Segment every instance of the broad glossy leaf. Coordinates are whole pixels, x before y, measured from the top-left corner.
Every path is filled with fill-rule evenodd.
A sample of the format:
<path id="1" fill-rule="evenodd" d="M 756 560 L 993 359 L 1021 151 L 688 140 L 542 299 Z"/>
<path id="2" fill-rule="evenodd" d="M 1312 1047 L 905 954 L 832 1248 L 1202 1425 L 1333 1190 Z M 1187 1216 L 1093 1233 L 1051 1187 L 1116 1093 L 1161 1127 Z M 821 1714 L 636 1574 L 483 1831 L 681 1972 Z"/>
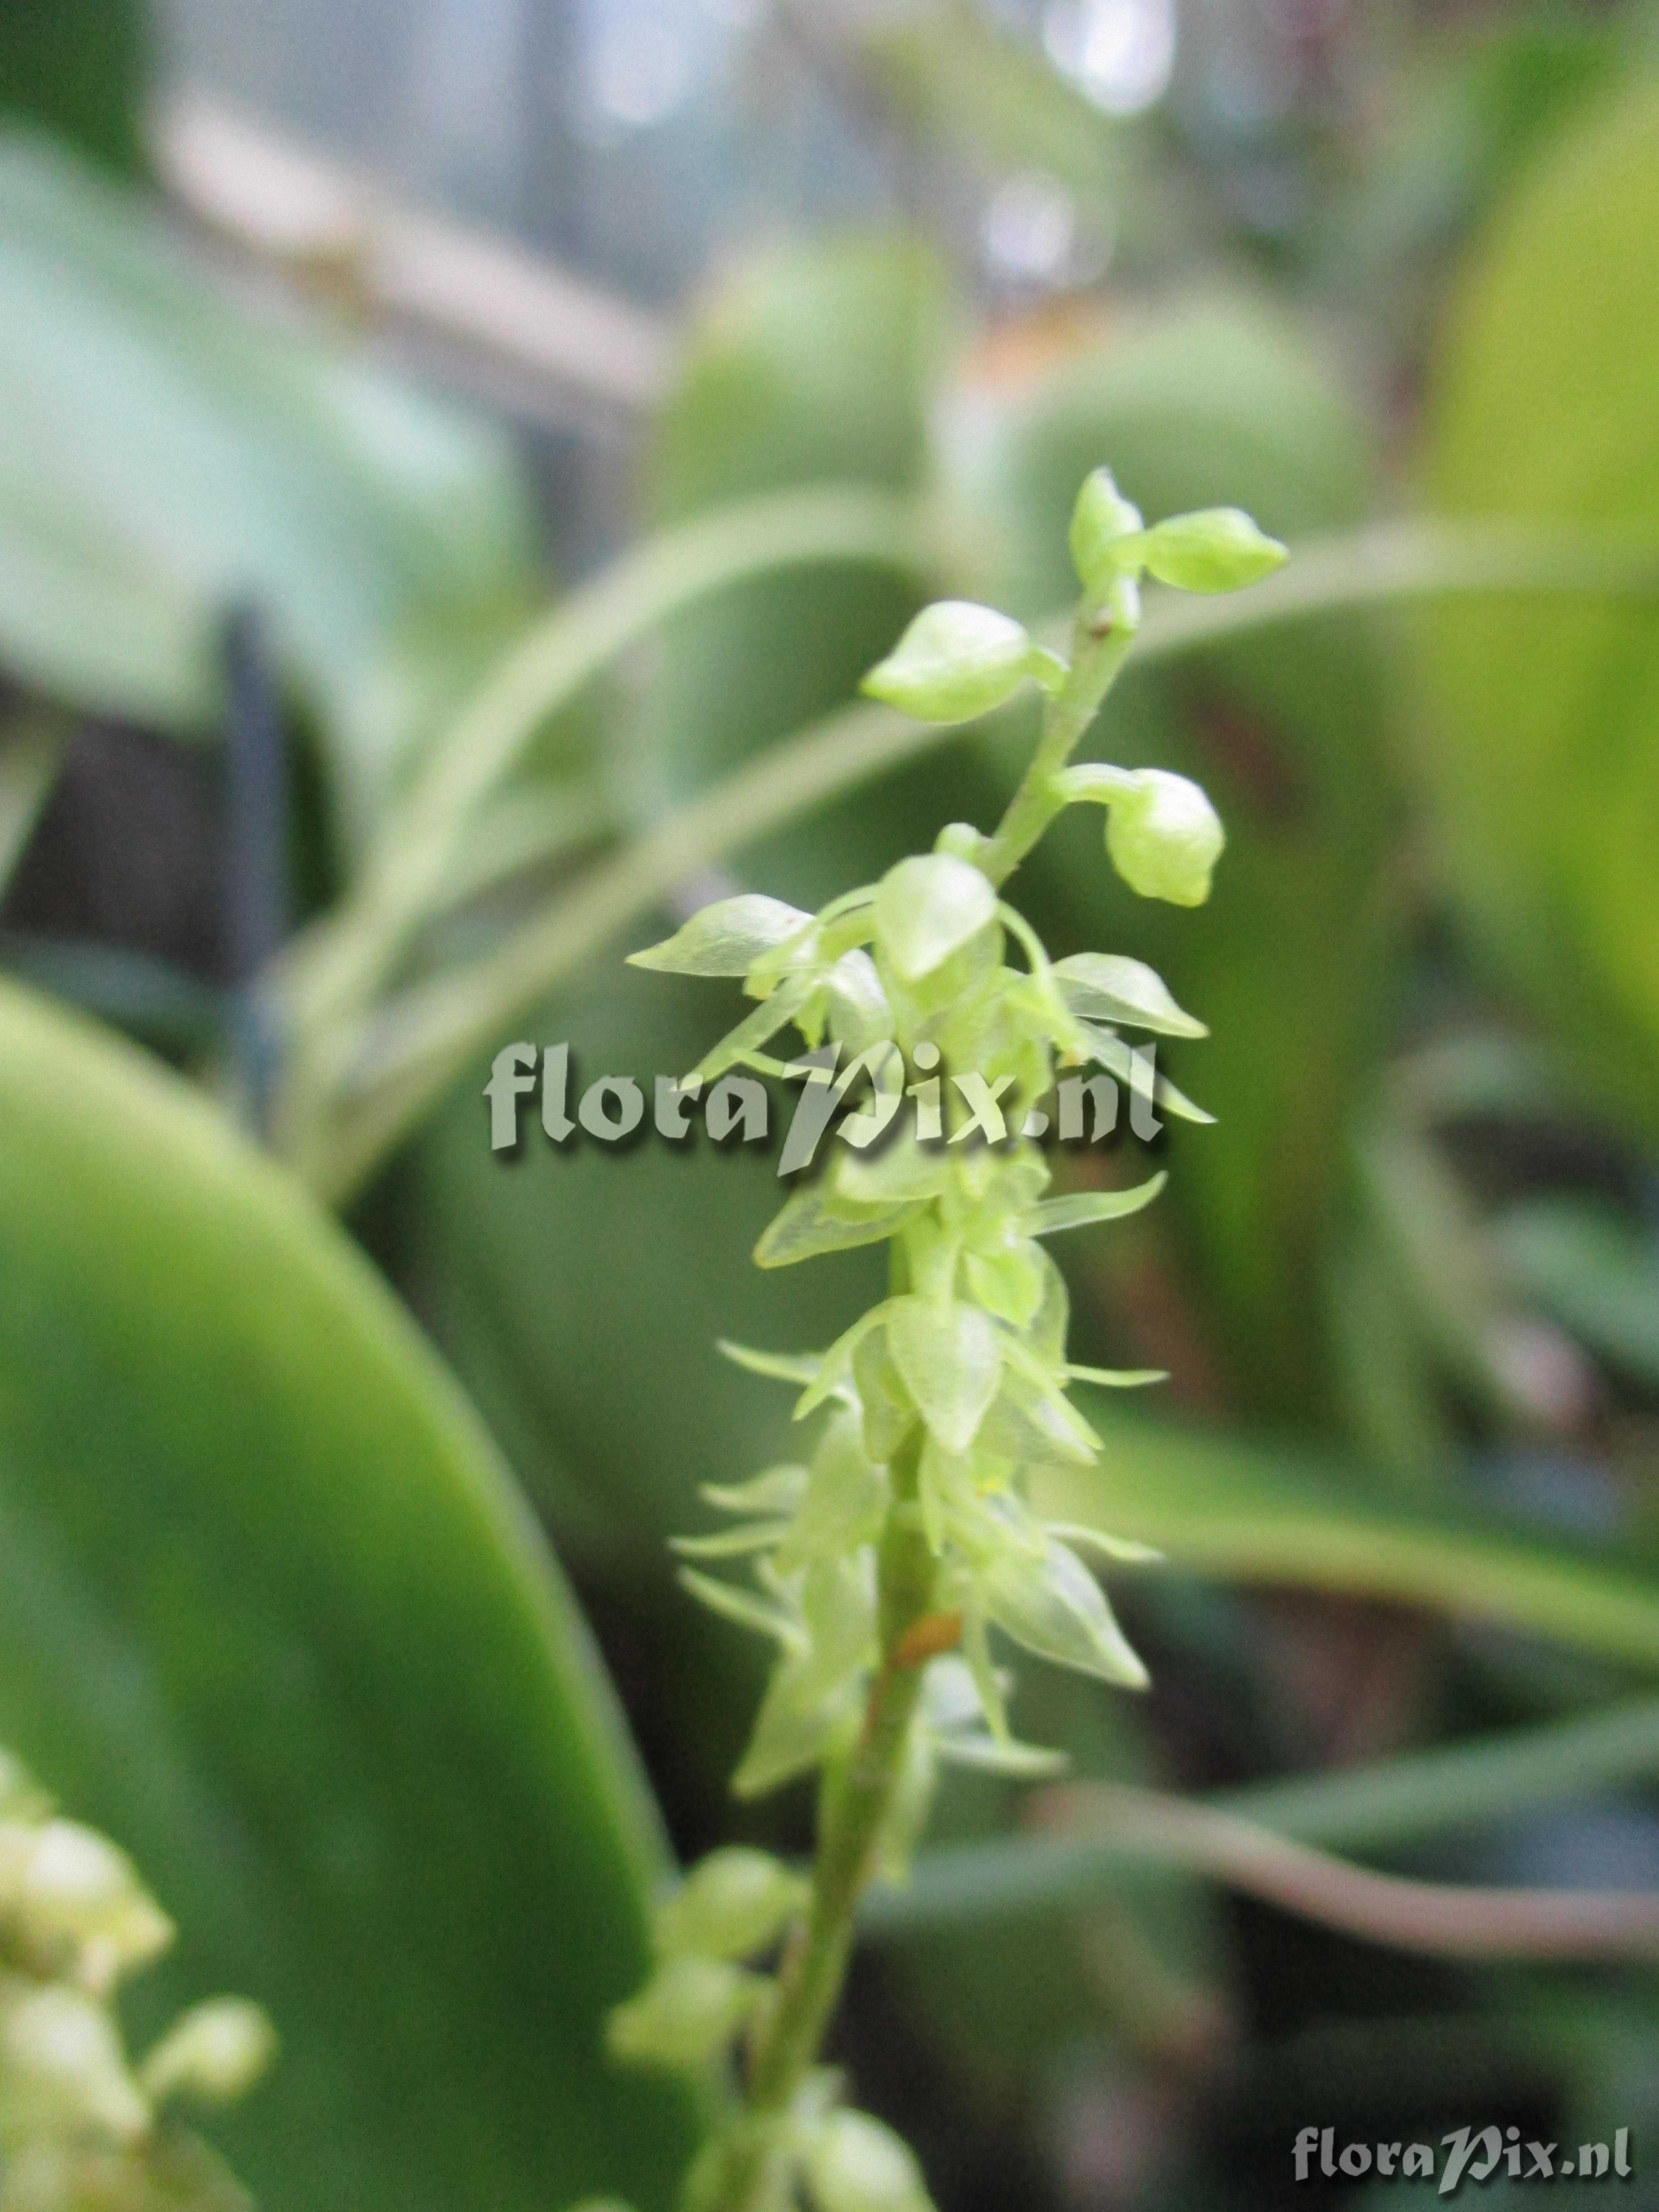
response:
<path id="1" fill-rule="evenodd" d="M 1576 1048 L 1584 1084 L 1650 1140 L 1659 1128 L 1659 933 L 1654 930 L 1653 818 L 1659 799 L 1659 629 L 1648 606 L 1577 601 L 1547 609 L 1523 627 L 1510 602 L 1458 603 L 1424 623 L 1426 696 L 1417 759 L 1447 854 L 1447 886 L 1513 986 Z M 1425 458 L 1428 495 L 1449 514 L 1505 515 L 1659 530 L 1659 428 L 1649 367 L 1659 335 L 1659 94 L 1650 86 L 1573 131 L 1509 204 L 1455 295 L 1438 354 Z"/>
<path id="2" fill-rule="evenodd" d="M 268 2082 L 217 2132 L 267 2212 L 537 2212 L 608 2186 L 663 2209 L 692 2127 L 677 2097 L 609 2070 L 599 2051 L 604 2013 L 636 1983 L 645 1953 L 645 1892 L 663 1861 L 647 1797 L 570 1598 L 477 1421 L 373 1273 L 292 1183 L 243 1147 L 210 1105 L 103 1034 L 8 985 L 0 1003 L 0 1731 L 54 1790 L 131 1851 L 183 1932 L 176 1954 L 134 1990 L 145 2021 L 229 1988 L 262 2002 L 281 2031 L 283 2057 Z"/>
<path id="3" fill-rule="evenodd" d="M 372 370 L 341 344 L 256 321 L 216 291 L 140 199 L 116 191 L 40 140 L 11 131 L 0 137 L 0 659 L 12 673 L 68 702 L 194 731 L 209 725 L 217 708 L 216 629 L 229 603 L 251 598 L 261 605 L 295 684 L 319 710 L 337 801 L 350 829 L 361 833 L 420 738 L 526 612 L 537 590 L 532 530 L 522 484 L 501 438 Z"/>

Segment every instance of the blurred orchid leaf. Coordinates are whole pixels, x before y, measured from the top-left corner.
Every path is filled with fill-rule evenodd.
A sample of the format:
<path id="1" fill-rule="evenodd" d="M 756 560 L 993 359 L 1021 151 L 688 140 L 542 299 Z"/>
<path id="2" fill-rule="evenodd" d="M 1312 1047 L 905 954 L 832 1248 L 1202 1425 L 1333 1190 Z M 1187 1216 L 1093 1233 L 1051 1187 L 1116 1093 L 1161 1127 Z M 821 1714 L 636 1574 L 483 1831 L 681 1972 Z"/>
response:
<path id="1" fill-rule="evenodd" d="M 1418 768 L 1434 811 L 1448 890 L 1501 975 L 1577 1053 L 1585 1089 L 1650 1142 L 1659 1130 L 1659 939 L 1653 928 L 1653 822 L 1659 802 L 1659 626 L 1644 607 L 1565 601 L 1523 625 L 1504 603 L 1461 601 L 1425 617 Z M 1659 534 L 1659 435 L 1648 368 L 1659 325 L 1659 94 L 1650 86 L 1597 112 L 1557 147 L 1505 208 L 1451 298 L 1434 381 L 1425 458 L 1425 489 L 1446 514 L 1627 526 L 1638 536 Z"/>
<path id="2" fill-rule="evenodd" d="M 264 607 L 294 689 L 319 714 L 337 809 L 350 842 L 359 842 L 424 733 L 523 617 L 537 594 L 534 538 L 526 495 L 502 438 L 372 369 L 344 343 L 257 319 L 232 305 L 191 262 L 144 200 L 103 181 L 46 141 L 15 130 L 0 136 L 0 664 L 15 678 L 68 706 L 125 715 L 189 735 L 210 729 L 219 708 L 218 632 L 228 605 L 252 599 Z"/>
<path id="3" fill-rule="evenodd" d="M 132 1850 L 185 1932 L 175 1957 L 134 1994 L 157 2014 L 228 1986 L 258 1996 L 281 2031 L 283 2062 L 223 2132 L 227 2149 L 269 2212 L 540 2211 L 605 2187 L 665 2209 L 694 2130 L 676 2094 L 608 2070 L 600 2054 L 603 2014 L 636 1980 L 645 1953 L 647 1893 L 665 1863 L 650 1802 L 569 1596 L 477 1420 L 372 1273 L 292 1182 L 243 1148 L 212 1107 L 94 1027 L 9 985 L 0 991 L 0 1734 L 56 1791 Z"/>

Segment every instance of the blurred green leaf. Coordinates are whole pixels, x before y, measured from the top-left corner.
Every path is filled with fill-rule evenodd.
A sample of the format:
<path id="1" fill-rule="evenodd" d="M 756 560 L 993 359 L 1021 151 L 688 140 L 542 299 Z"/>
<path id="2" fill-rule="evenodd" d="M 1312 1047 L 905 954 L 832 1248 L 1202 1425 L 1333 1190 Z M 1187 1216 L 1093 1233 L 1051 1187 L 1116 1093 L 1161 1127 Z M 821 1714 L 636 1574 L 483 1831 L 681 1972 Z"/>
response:
<path id="1" fill-rule="evenodd" d="M 927 405 L 946 357 L 955 311 L 943 267 L 926 246 L 907 236 L 850 235 L 787 246 L 751 256 L 700 305 L 692 319 L 678 380 L 655 426 L 647 466 L 647 504 L 653 520 L 673 520 L 718 503 L 792 484 L 830 481 L 914 487 L 923 471 Z"/>
<path id="2" fill-rule="evenodd" d="M 1648 1778 L 1659 1757 L 1659 1702 L 1649 1699 L 1501 1735 L 1435 1747 L 1353 1769 L 1235 1789 L 1196 1801 L 1209 1809 L 1237 1814 L 1290 1839 L 1329 1850 L 1369 1854 L 1464 1826 L 1503 1821 L 1525 1808 L 1552 1804 L 1613 1784 Z M 1136 1856 L 1136 1846 L 1098 1834 L 1057 1838 L 1007 1837 L 939 1845 L 918 1854 L 908 1886 L 874 1892 L 863 1909 L 863 1924 L 878 1936 L 983 1921 L 996 1915 L 1073 1906 L 1109 1885 Z"/>
<path id="3" fill-rule="evenodd" d="M 69 743 L 69 731 L 62 717 L 45 708 L 24 709 L 0 722 L 0 896 L 27 844 L 40 811 L 61 769 Z"/>
<path id="4" fill-rule="evenodd" d="M 941 266 L 926 247 L 908 238 L 851 235 L 753 255 L 704 301 L 690 322 L 680 379 L 653 431 L 646 471 L 647 518 L 669 522 L 743 496 L 827 481 L 915 491 L 927 477 L 927 411 L 949 347 L 955 307 Z M 670 626 L 663 635 L 659 676 L 612 757 L 627 805 L 635 818 L 651 818 L 767 744 L 852 697 L 862 674 L 889 651 L 919 604 L 915 587 L 902 577 L 849 568 L 762 579 Z M 854 877 L 853 854 L 868 848 L 859 824 L 830 820 L 784 841 L 776 855 L 791 874 L 791 896 L 805 905 Z"/>
<path id="5" fill-rule="evenodd" d="M 1431 1608 L 1555 1639 L 1595 1656 L 1642 1670 L 1659 1669 L 1659 1577 L 1640 1565 L 1559 1540 L 1545 1545 L 1475 1517 L 1410 1510 L 1332 1467 L 1206 1435 L 1131 1424 L 1091 1401 L 1088 1417 L 1106 1442 L 1100 1466 L 1090 1470 L 1044 1468 L 1034 1474 L 1034 1498 L 1042 1514 L 1150 1543 L 1176 1565 L 1215 1579 L 1287 1583 Z"/>
<path id="6" fill-rule="evenodd" d="M 149 12 L 143 0 L 56 0 L 48 7 L 32 0 L 5 0 L 0 6 L 0 118 L 43 125 L 118 171 L 138 174 L 146 167 L 140 126 L 150 46 Z"/>
<path id="7" fill-rule="evenodd" d="M 285 1177 L 246 1152 L 211 1108 L 100 1033 L 8 985 L 0 998 L 0 1734 L 74 1807 L 132 1850 L 185 1932 L 175 1958 L 135 1993 L 155 2014 L 227 1987 L 257 1996 L 282 2032 L 282 2064 L 222 2136 L 267 2211 L 542 2211 L 604 2186 L 665 2208 L 692 2133 L 678 2098 L 608 2070 L 599 2051 L 604 2011 L 635 1984 L 645 1954 L 645 1891 L 663 1862 L 647 1798 L 573 1605 L 476 1419 L 369 1270 Z"/>
<path id="8" fill-rule="evenodd" d="M 1645 1234 L 1603 1207 L 1576 1200 L 1540 1199 L 1507 1209 L 1492 1222 L 1488 1233 L 1511 1282 L 1620 1373 L 1650 1388 L 1659 1388 L 1659 1257 L 1651 1232 Z"/>
<path id="9" fill-rule="evenodd" d="M 188 261 L 142 200 L 112 188 L 40 139 L 14 131 L 0 137 L 0 657 L 13 675 L 67 702 L 194 732 L 218 709 L 217 630 L 228 605 L 251 598 L 262 604 L 295 686 L 319 709 L 337 806 L 354 840 L 362 836 L 426 730 L 526 613 L 537 586 L 532 525 L 523 485 L 500 437 L 374 373 L 338 343 L 257 321 L 231 306 Z"/>
<path id="10" fill-rule="evenodd" d="M 1351 193 L 1339 200 L 1325 228 L 1325 268 L 1333 286 L 1397 319 L 1411 307 L 1403 288 L 1442 274 L 1442 262 L 1581 106 L 1616 82 L 1620 63 L 1620 38 L 1613 19 L 1570 16 L 1545 2 L 1459 25 L 1411 57 L 1398 92 L 1396 125 Z"/>
<path id="11" fill-rule="evenodd" d="M 1036 52 L 991 25 L 977 8 L 952 6 L 910 12 L 907 21 L 873 24 L 860 40 L 860 56 L 878 90 L 911 134 L 944 143 L 965 155 L 978 167 L 1042 172 L 1090 197 L 1103 197 L 1117 179 L 1123 123 L 1106 116 L 1066 82 Z"/>
<path id="12" fill-rule="evenodd" d="M 723 1331 L 768 1345 L 828 1343 L 857 1310 L 866 1260 L 766 1275 L 751 1267 L 749 1250 L 784 1196 L 772 1158 L 717 1152 L 699 1134 L 681 1150 L 653 1139 L 617 1158 L 583 1137 L 556 1152 L 532 1130 L 517 1164 L 490 1158 L 471 1091 L 453 1097 L 422 1158 L 422 1284 L 445 1344 L 556 1525 L 602 1552 L 680 1529 L 696 1480 L 735 1480 L 790 1445 L 787 1401 L 714 1359 L 713 1339 Z M 942 270 L 927 250 L 904 239 L 847 238 L 753 257 L 691 319 L 679 381 L 653 431 L 645 477 L 652 519 L 678 523 L 735 500 L 820 482 L 914 489 L 925 475 L 927 406 L 942 362 L 951 308 Z M 753 580 L 665 626 L 651 653 L 649 692 L 608 736 L 605 764 L 626 812 L 650 821 L 778 738 L 852 697 L 860 676 L 891 647 L 918 602 L 903 577 L 848 566 Z M 572 1039 L 579 1086 L 600 1072 L 633 1073 L 641 1082 L 690 1067 L 744 1008 L 737 996 L 605 974 L 528 1023 L 525 1034 Z M 805 907 L 869 875 L 867 818 L 848 814 L 802 824 L 754 856 L 752 881 Z M 597 941 L 684 876 L 655 860 Z M 588 1378 L 613 1366 L 618 1344 L 647 1346 L 622 1391 L 594 1392 Z M 908 843 L 926 844 L 939 814 L 934 810 Z"/>
<path id="13" fill-rule="evenodd" d="M 1449 891 L 1504 977 L 1577 1052 L 1585 1087 L 1648 1139 L 1659 1130 L 1659 937 L 1652 928 L 1653 822 L 1659 802 L 1659 625 L 1647 611 L 1566 602 L 1520 626 L 1510 605 L 1460 603 L 1424 622 L 1425 695 L 1416 757 L 1432 806 Z M 1505 209 L 1453 296 L 1437 362 L 1424 465 L 1428 493 L 1445 513 L 1623 524 L 1659 522 L 1659 429 L 1650 365 L 1659 331 L 1659 94 L 1650 87 L 1602 111 L 1561 145 Z"/>
<path id="14" fill-rule="evenodd" d="M 718 1358 L 717 1336 L 787 1351 L 828 1344 L 880 1291 L 879 1258 L 858 1252 L 814 1267 L 762 1271 L 750 1250 L 790 1188 L 777 1179 L 777 1146 L 714 1147 L 694 1114 L 690 1134 L 676 1145 L 648 1133 L 637 1145 L 605 1146 L 577 1131 L 561 1146 L 548 1142 L 526 1103 L 520 1156 L 490 1153 L 481 1068 L 445 1109 L 421 1150 L 416 1296 L 556 1527 L 597 1553 L 635 1553 L 692 1525 L 698 1483 L 734 1483 L 770 1462 L 798 1456 L 801 1432 L 790 1424 L 791 1395 Z M 540 1042 L 571 1042 L 570 1105 L 600 1073 L 633 1075 L 650 1099 L 655 1074 L 683 1072 L 744 1003 L 734 988 L 631 972 L 619 983 L 606 973 L 567 992 L 522 1030 Z M 621 1387 L 595 1389 L 594 1376 L 624 1375 Z M 793 1085 L 780 1089 L 786 1115 L 799 1097 Z"/>

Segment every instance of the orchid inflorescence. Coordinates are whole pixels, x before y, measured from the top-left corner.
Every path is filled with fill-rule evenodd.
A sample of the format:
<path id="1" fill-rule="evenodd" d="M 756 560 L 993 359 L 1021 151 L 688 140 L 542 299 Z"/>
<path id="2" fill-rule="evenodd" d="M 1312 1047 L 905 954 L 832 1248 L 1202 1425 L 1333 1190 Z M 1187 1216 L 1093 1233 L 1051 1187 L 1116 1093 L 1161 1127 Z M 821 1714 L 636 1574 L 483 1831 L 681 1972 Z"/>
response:
<path id="1" fill-rule="evenodd" d="M 756 1796 L 813 1770 L 822 1774 L 818 1850 L 810 1879 L 753 1850 L 720 1850 L 694 1869 L 657 1914 L 653 1974 L 610 2021 L 617 2057 L 690 2072 L 741 2050 L 726 2113 L 688 2178 L 687 2212 L 785 2212 L 805 2199 L 820 2212 L 927 2212 L 930 2201 L 912 2154 L 884 2125 L 844 2108 L 817 2050 L 841 1985 L 858 1897 L 872 1877 L 902 1877 L 945 1761 L 1029 1777 L 1054 1771 L 1059 1756 L 1015 1739 L 992 1631 L 1032 1654 L 1133 1689 L 1147 1679 L 1079 1547 L 1144 1561 L 1145 1547 L 1040 1517 L 1025 1492 L 1029 1469 L 1095 1462 L 1100 1441 L 1066 1395 L 1070 1382 L 1135 1385 L 1158 1376 L 1078 1367 L 1066 1359 L 1067 1291 L 1044 1242 L 1055 1232 L 1136 1212 L 1163 1184 L 1049 1199 L 1036 1108 L 1062 1065 L 1148 1080 L 1119 1030 L 1203 1036 L 1149 968 L 1125 957 L 1088 953 L 1054 962 L 1000 887 L 1068 805 L 1103 804 L 1109 858 L 1134 891 L 1190 907 L 1205 900 L 1224 832 L 1200 787 L 1168 771 L 1067 763 L 1133 643 L 1143 574 L 1188 591 L 1232 590 L 1276 568 L 1285 551 L 1234 508 L 1187 514 L 1150 527 L 1100 469 L 1078 498 L 1070 543 L 1082 590 L 1068 663 L 994 610 L 954 600 L 925 609 L 864 689 L 919 719 L 974 720 L 1034 683 L 1045 696 L 1041 739 L 996 831 L 952 823 L 923 854 L 811 914 L 755 894 L 718 902 L 635 963 L 692 975 L 739 977 L 757 1006 L 694 1071 L 706 1080 L 738 1066 L 827 1082 L 843 1056 L 888 1103 L 912 1073 L 918 1114 L 878 1144 L 890 1115 L 850 1114 L 830 1166 L 792 1194 L 756 1250 L 767 1267 L 877 1242 L 890 1246 L 890 1292 L 823 1353 L 798 1357 L 724 1347 L 741 1365 L 797 1387 L 796 1419 L 824 1414 L 811 1457 L 702 1494 L 732 1525 L 678 1542 L 685 1586 L 705 1604 L 776 1644 L 776 1662 L 734 1788 Z M 791 1024 L 811 1057 L 784 1066 L 766 1048 Z M 994 1101 L 1007 1135 L 991 1142 L 974 1101 Z M 1170 1109 L 1206 1119 L 1160 1079 L 1156 1095 Z M 709 1570 L 746 1559 L 747 1583 Z"/>
<path id="2" fill-rule="evenodd" d="M 0 2212 L 251 2212 L 251 2202 L 227 2167 L 174 2114 L 178 2100 L 215 2106 L 239 2099 L 270 2063 L 276 2039 L 264 2013 L 243 1998 L 212 1998 L 189 2009 L 136 2066 L 128 2060 L 113 2006 L 121 1984 L 170 1947 L 175 1931 L 125 1854 L 98 1832 L 60 1817 L 15 1760 L 0 1752 Z"/>

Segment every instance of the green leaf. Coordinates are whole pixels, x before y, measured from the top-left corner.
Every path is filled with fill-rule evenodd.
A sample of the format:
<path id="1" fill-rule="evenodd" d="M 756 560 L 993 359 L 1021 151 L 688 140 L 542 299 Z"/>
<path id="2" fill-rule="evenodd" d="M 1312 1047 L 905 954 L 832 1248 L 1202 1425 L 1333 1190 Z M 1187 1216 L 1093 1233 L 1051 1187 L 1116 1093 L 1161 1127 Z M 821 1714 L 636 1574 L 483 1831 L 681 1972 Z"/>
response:
<path id="1" fill-rule="evenodd" d="M 704 907 L 667 940 L 629 956 L 629 965 L 692 975 L 742 978 L 762 956 L 789 940 L 810 925 L 812 916 L 781 901 L 757 894 L 744 894 Z"/>
<path id="2" fill-rule="evenodd" d="M 534 529 L 523 480 L 504 438 L 379 374 L 340 344 L 253 318 L 220 294 L 182 252 L 159 215 L 41 141 L 12 131 L 0 139 L 0 658 L 15 676 L 68 703 L 200 732 L 220 707 L 218 632 L 228 605 L 252 599 L 267 616 L 281 662 L 320 716 L 337 804 L 358 839 L 437 719 L 524 616 L 538 590 Z"/>
<path id="3" fill-rule="evenodd" d="M 902 981 L 911 983 L 930 974 L 994 920 L 997 895 L 986 876 L 970 863 L 943 853 L 913 856 L 896 864 L 881 879 L 875 899 L 875 919 L 881 945 Z"/>
<path id="4" fill-rule="evenodd" d="M 64 1799 L 130 1850 L 183 1933 L 176 1953 L 134 1990 L 144 2021 L 229 1988 L 264 2004 L 283 2039 L 281 2065 L 217 2133 L 267 2212 L 459 2207 L 534 2212 L 607 2185 L 665 2209 L 694 2131 L 678 2100 L 610 2071 L 599 2050 L 604 2013 L 637 1983 L 645 1957 L 645 1894 L 664 1862 L 647 1798 L 573 1602 L 478 1422 L 372 1271 L 283 1175 L 247 1151 L 200 1097 L 94 1029 L 7 985 L 0 995 L 0 1733 Z"/>
<path id="5" fill-rule="evenodd" d="M 1523 1808 L 1554 1804 L 1612 1784 L 1646 1779 L 1659 1762 L 1659 1702 L 1650 1699 L 1308 1778 L 1252 1784 L 1200 1800 L 1207 1808 L 1237 1814 L 1293 1840 L 1329 1850 L 1367 1852 L 1472 1825 L 1507 1820 Z M 985 1922 L 996 1915 L 1062 1909 L 1106 1892 L 1130 1852 L 1108 1834 L 1049 1839 L 1003 1838 L 934 1848 L 919 1855 L 907 1887 L 872 1892 L 860 1916 L 872 1936 Z"/>
<path id="6" fill-rule="evenodd" d="M 1568 1200 L 1539 1200 L 1505 1210 L 1487 1226 L 1489 1235 L 1510 1279 L 1559 1322 L 1623 1373 L 1650 1388 L 1659 1386 L 1659 1267 L 1651 1238 L 1604 1209 Z"/>
<path id="7" fill-rule="evenodd" d="M 1542 1636 L 1623 1665 L 1659 1672 L 1659 1579 L 1559 1539 L 1546 1545 L 1480 1519 L 1410 1510 L 1366 1488 L 1340 1466 L 1164 1429 L 1102 1412 L 1096 1418 L 1104 1442 L 1101 1468 L 1088 1473 L 1047 1468 L 1033 1475 L 1033 1504 L 1044 1518 L 1091 1526 L 1150 1543 L 1177 1566 L 1218 1579 L 1286 1583 L 1416 1605 Z"/>
<path id="8" fill-rule="evenodd" d="M 977 1307 L 957 1301 L 938 1302 L 919 1296 L 893 1301 L 888 1317 L 887 1340 L 895 1364 L 929 1430 L 946 1450 L 958 1455 L 968 1450 L 995 1392 L 1002 1369 L 1004 1338 L 990 1318 Z"/>
<path id="9" fill-rule="evenodd" d="M 1615 599 L 1588 604 L 1563 592 L 1519 633 L 1513 610 L 1496 598 L 1451 605 L 1421 623 L 1425 686 L 1415 763 L 1433 811 L 1449 891 L 1508 981 L 1572 1049 L 1584 1087 L 1650 1142 L 1659 1130 L 1659 942 L 1652 927 L 1652 822 L 1659 798 L 1659 638 L 1649 609 Z M 1555 528 L 1565 549 L 1587 524 L 1659 530 L 1659 424 L 1643 367 L 1659 337 L 1659 91 L 1646 82 L 1609 107 L 1599 103 L 1526 172 L 1463 272 L 1447 314 L 1427 410 L 1425 490 L 1447 515 L 1516 518 Z"/>
<path id="10" fill-rule="evenodd" d="M 9 19 L 0 60 L 0 115 L 25 116 L 120 172 L 142 178 L 149 167 L 144 124 L 153 49 L 150 20 L 138 0 L 64 0 L 49 9 L 15 11 Z"/>
<path id="11" fill-rule="evenodd" d="M 867 673 L 861 688 L 871 696 L 922 720 L 948 722 L 974 720 L 1007 701 L 1033 672 L 1033 644 L 1022 623 L 971 601 L 935 602 L 914 618 L 891 653 Z"/>
<path id="12" fill-rule="evenodd" d="M 70 743 L 70 732 L 58 716 L 42 711 L 24 712 L 0 725 L 0 896 L 27 847 L 39 816 L 62 767 Z"/>
<path id="13" fill-rule="evenodd" d="M 1053 970 L 1068 1004 L 1075 1012 L 1097 1020 L 1150 1029 L 1159 1033 L 1196 1038 L 1208 1036 L 1207 1027 L 1179 1007 L 1161 978 L 1146 963 L 1122 956 L 1082 952 L 1054 963 Z"/>

